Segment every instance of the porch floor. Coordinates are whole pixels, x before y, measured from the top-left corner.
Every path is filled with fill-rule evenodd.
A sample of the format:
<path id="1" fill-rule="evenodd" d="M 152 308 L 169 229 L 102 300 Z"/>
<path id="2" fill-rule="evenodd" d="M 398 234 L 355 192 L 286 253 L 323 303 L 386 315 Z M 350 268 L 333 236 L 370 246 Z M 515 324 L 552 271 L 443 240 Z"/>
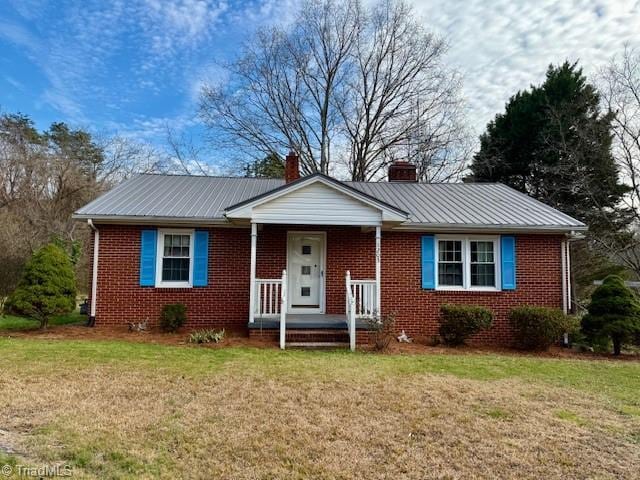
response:
<path id="1" fill-rule="evenodd" d="M 347 330 L 347 319 L 345 314 L 286 314 L 286 329 L 326 329 Z M 279 329 L 280 325 L 280 319 L 272 317 L 256 317 L 253 323 L 248 323 L 248 329 Z M 356 319 L 356 329 L 368 329 L 368 325 L 366 319 Z"/>

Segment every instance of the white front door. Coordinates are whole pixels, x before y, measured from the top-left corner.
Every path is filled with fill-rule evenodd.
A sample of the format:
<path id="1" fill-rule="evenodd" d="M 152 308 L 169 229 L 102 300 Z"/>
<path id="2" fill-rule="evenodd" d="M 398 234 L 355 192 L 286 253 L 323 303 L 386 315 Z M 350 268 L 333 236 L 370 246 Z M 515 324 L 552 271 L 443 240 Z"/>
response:
<path id="1" fill-rule="evenodd" d="M 324 277 L 325 233 L 288 232 L 288 257 L 287 261 L 289 310 L 300 313 L 324 313 Z"/>

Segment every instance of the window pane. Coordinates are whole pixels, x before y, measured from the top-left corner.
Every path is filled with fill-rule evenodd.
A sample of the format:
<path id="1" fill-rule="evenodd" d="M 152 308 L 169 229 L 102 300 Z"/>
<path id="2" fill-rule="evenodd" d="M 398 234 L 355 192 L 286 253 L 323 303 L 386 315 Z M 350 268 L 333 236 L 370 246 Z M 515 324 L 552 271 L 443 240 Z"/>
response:
<path id="1" fill-rule="evenodd" d="M 164 258 L 162 264 L 162 281 L 189 282 L 189 258 Z"/>
<path id="2" fill-rule="evenodd" d="M 493 263 L 494 261 L 493 242 L 487 241 L 472 241 L 470 246 L 471 260 L 472 263 Z"/>
<path id="3" fill-rule="evenodd" d="M 495 268 L 494 264 L 471 264 L 471 286 L 482 286 L 495 287 Z"/>
<path id="4" fill-rule="evenodd" d="M 309 266 L 301 266 L 301 274 L 304 275 L 310 275 L 311 273 L 311 267 Z"/>
<path id="5" fill-rule="evenodd" d="M 444 286 L 463 286 L 463 267 L 462 263 L 439 263 L 438 270 L 438 281 L 439 285 Z"/>
<path id="6" fill-rule="evenodd" d="M 310 296 L 310 287 L 301 287 L 301 296 Z"/>
<path id="7" fill-rule="evenodd" d="M 303 245 L 302 248 L 302 254 L 305 255 L 310 255 L 311 253 L 311 246 L 309 245 Z"/>
<path id="8" fill-rule="evenodd" d="M 444 262 L 462 262 L 462 241 L 448 241 L 439 241 L 439 261 Z"/>
<path id="9" fill-rule="evenodd" d="M 443 240 L 438 242 L 438 256 L 439 260 L 438 269 L 438 283 L 442 286 L 463 286 L 463 280 L 462 245 L 462 241 L 456 240 Z"/>
<path id="10" fill-rule="evenodd" d="M 164 248 L 163 257 L 190 257 L 190 235 L 172 235 L 168 234 L 164 236 Z"/>

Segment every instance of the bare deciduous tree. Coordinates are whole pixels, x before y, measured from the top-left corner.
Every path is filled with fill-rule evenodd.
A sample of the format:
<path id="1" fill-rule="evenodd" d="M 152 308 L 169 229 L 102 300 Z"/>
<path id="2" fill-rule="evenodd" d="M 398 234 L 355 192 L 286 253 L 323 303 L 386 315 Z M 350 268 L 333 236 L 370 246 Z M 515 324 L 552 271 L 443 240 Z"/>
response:
<path id="1" fill-rule="evenodd" d="M 462 108 L 458 96 L 459 80 L 443 63 L 446 44 L 421 26 L 411 8 L 401 1 L 384 0 L 370 8 L 363 8 L 359 0 L 309 0 L 303 4 L 293 25 L 288 28 L 270 28 L 259 31 L 247 45 L 237 60 L 228 66 L 228 80 L 220 85 L 210 85 L 204 88 L 201 97 L 201 114 L 209 129 L 209 138 L 221 147 L 235 150 L 240 149 L 252 159 L 261 159 L 275 151 L 285 151 L 292 147 L 300 153 L 303 172 L 329 172 L 342 164 L 353 180 L 367 180 L 381 178 L 384 167 L 395 158 L 412 159 L 418 164 L 420 178 L 425 181 L 448 179 L 461 171 L 470 151 L 465 130 L 460 125 Z"/>
<path id="2" fill-rule="evenodd" d="M 407 159 L 416 163 L 420 180 L 426 181 L 442 180 L 460 172 L 463 158 L 469 154 L 469 148 L 460 149 L 460 140 L 465 141 L 465 133 L 460 124 L 461 103 L 458 96 L 459 78 L 442 63 L 446 47 L 445 42 L 426 30 L 415 17 L 413 10 L 404 2 L 384 1 L 377 4 L 364 15 L 353 56 L 354 72 L 350 79 L 345 102 L 339 102 L 351 153 L 348 164 L 352 180 L 368 180 L 378 177 L 385 166 L 395 159 Z"/>
<path id="3" fill-rule="evenodd" d="M 95 138 L 83 129 L 72 129 L 61 123 L 54 123 L 45 132 L 38 132 L 28 116 L 0 113 L 0 226 L 0 272 L 0 302 L 15 287 L 24 263 L 35 250 L 54 238 L 76 247 L 88 241 L 88 230 L 71 218 L 72 213 L 120 181 L 135 173 L 157 171 L 162 168 L 162 159 L 152 147 L 121 137 Z M 83 267 L 87 257 L 82 257 L 78 265 L 79 285 L 87 285 L 83 277 L 89 269 Z"/>
<path id="4" fill-rule="evenodd" d="M 619 261 L 640 276 L 640 240 L 639 236 L 640 222 L 640 52 L 627 46 L 621 57 L 614 57 L 608 66 L 602 69 L 599 76 L 600 89 L 604 105 L 615 114 L 613 122 L 613 152 L 623 178 L 632 187 L 625 199 L 633 217 L 628 234 L 620 238 L 612 239 L 603 239 L 603 246 Z"/>

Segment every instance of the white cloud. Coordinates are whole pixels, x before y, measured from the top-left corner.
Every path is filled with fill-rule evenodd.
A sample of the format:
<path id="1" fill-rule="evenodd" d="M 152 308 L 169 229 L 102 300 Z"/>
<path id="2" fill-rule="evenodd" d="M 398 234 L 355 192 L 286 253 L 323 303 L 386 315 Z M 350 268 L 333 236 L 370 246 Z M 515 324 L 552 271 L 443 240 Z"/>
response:
<path id="1" fill-rule="evenodd" d="M 565 0 L 561 1 L 543 0 L 520 1 L 506 0 L 468 0 L 463 3 L 443 0 L 412 0 L 417 12 L 421 14 L 427 27 L 447 37 L 450 45 L 448 59 L 464 75 L 463 91 L 469 105 L 470 119 L 473 127 L 480 133 L 495 114 L 504 110 L 504 105 L 511 95 L 543 80 L 548 65 L 579 60 L 587 75 L 593 74 L 614 54 L 622 51 L 625 41 L 640 46 L 638 31 L 640 24 L 640 2 L 624 0 Z"/>
<path id="2" fill-rule="evenodd" d="M 4 38 L 10 42 L 27 49 L 34 50 L 38 48 L 40 44 L 39 45 L 38 39 L 25 28 L 20 25 L 6 21 L 0 20 L 0 37 Z"/>

